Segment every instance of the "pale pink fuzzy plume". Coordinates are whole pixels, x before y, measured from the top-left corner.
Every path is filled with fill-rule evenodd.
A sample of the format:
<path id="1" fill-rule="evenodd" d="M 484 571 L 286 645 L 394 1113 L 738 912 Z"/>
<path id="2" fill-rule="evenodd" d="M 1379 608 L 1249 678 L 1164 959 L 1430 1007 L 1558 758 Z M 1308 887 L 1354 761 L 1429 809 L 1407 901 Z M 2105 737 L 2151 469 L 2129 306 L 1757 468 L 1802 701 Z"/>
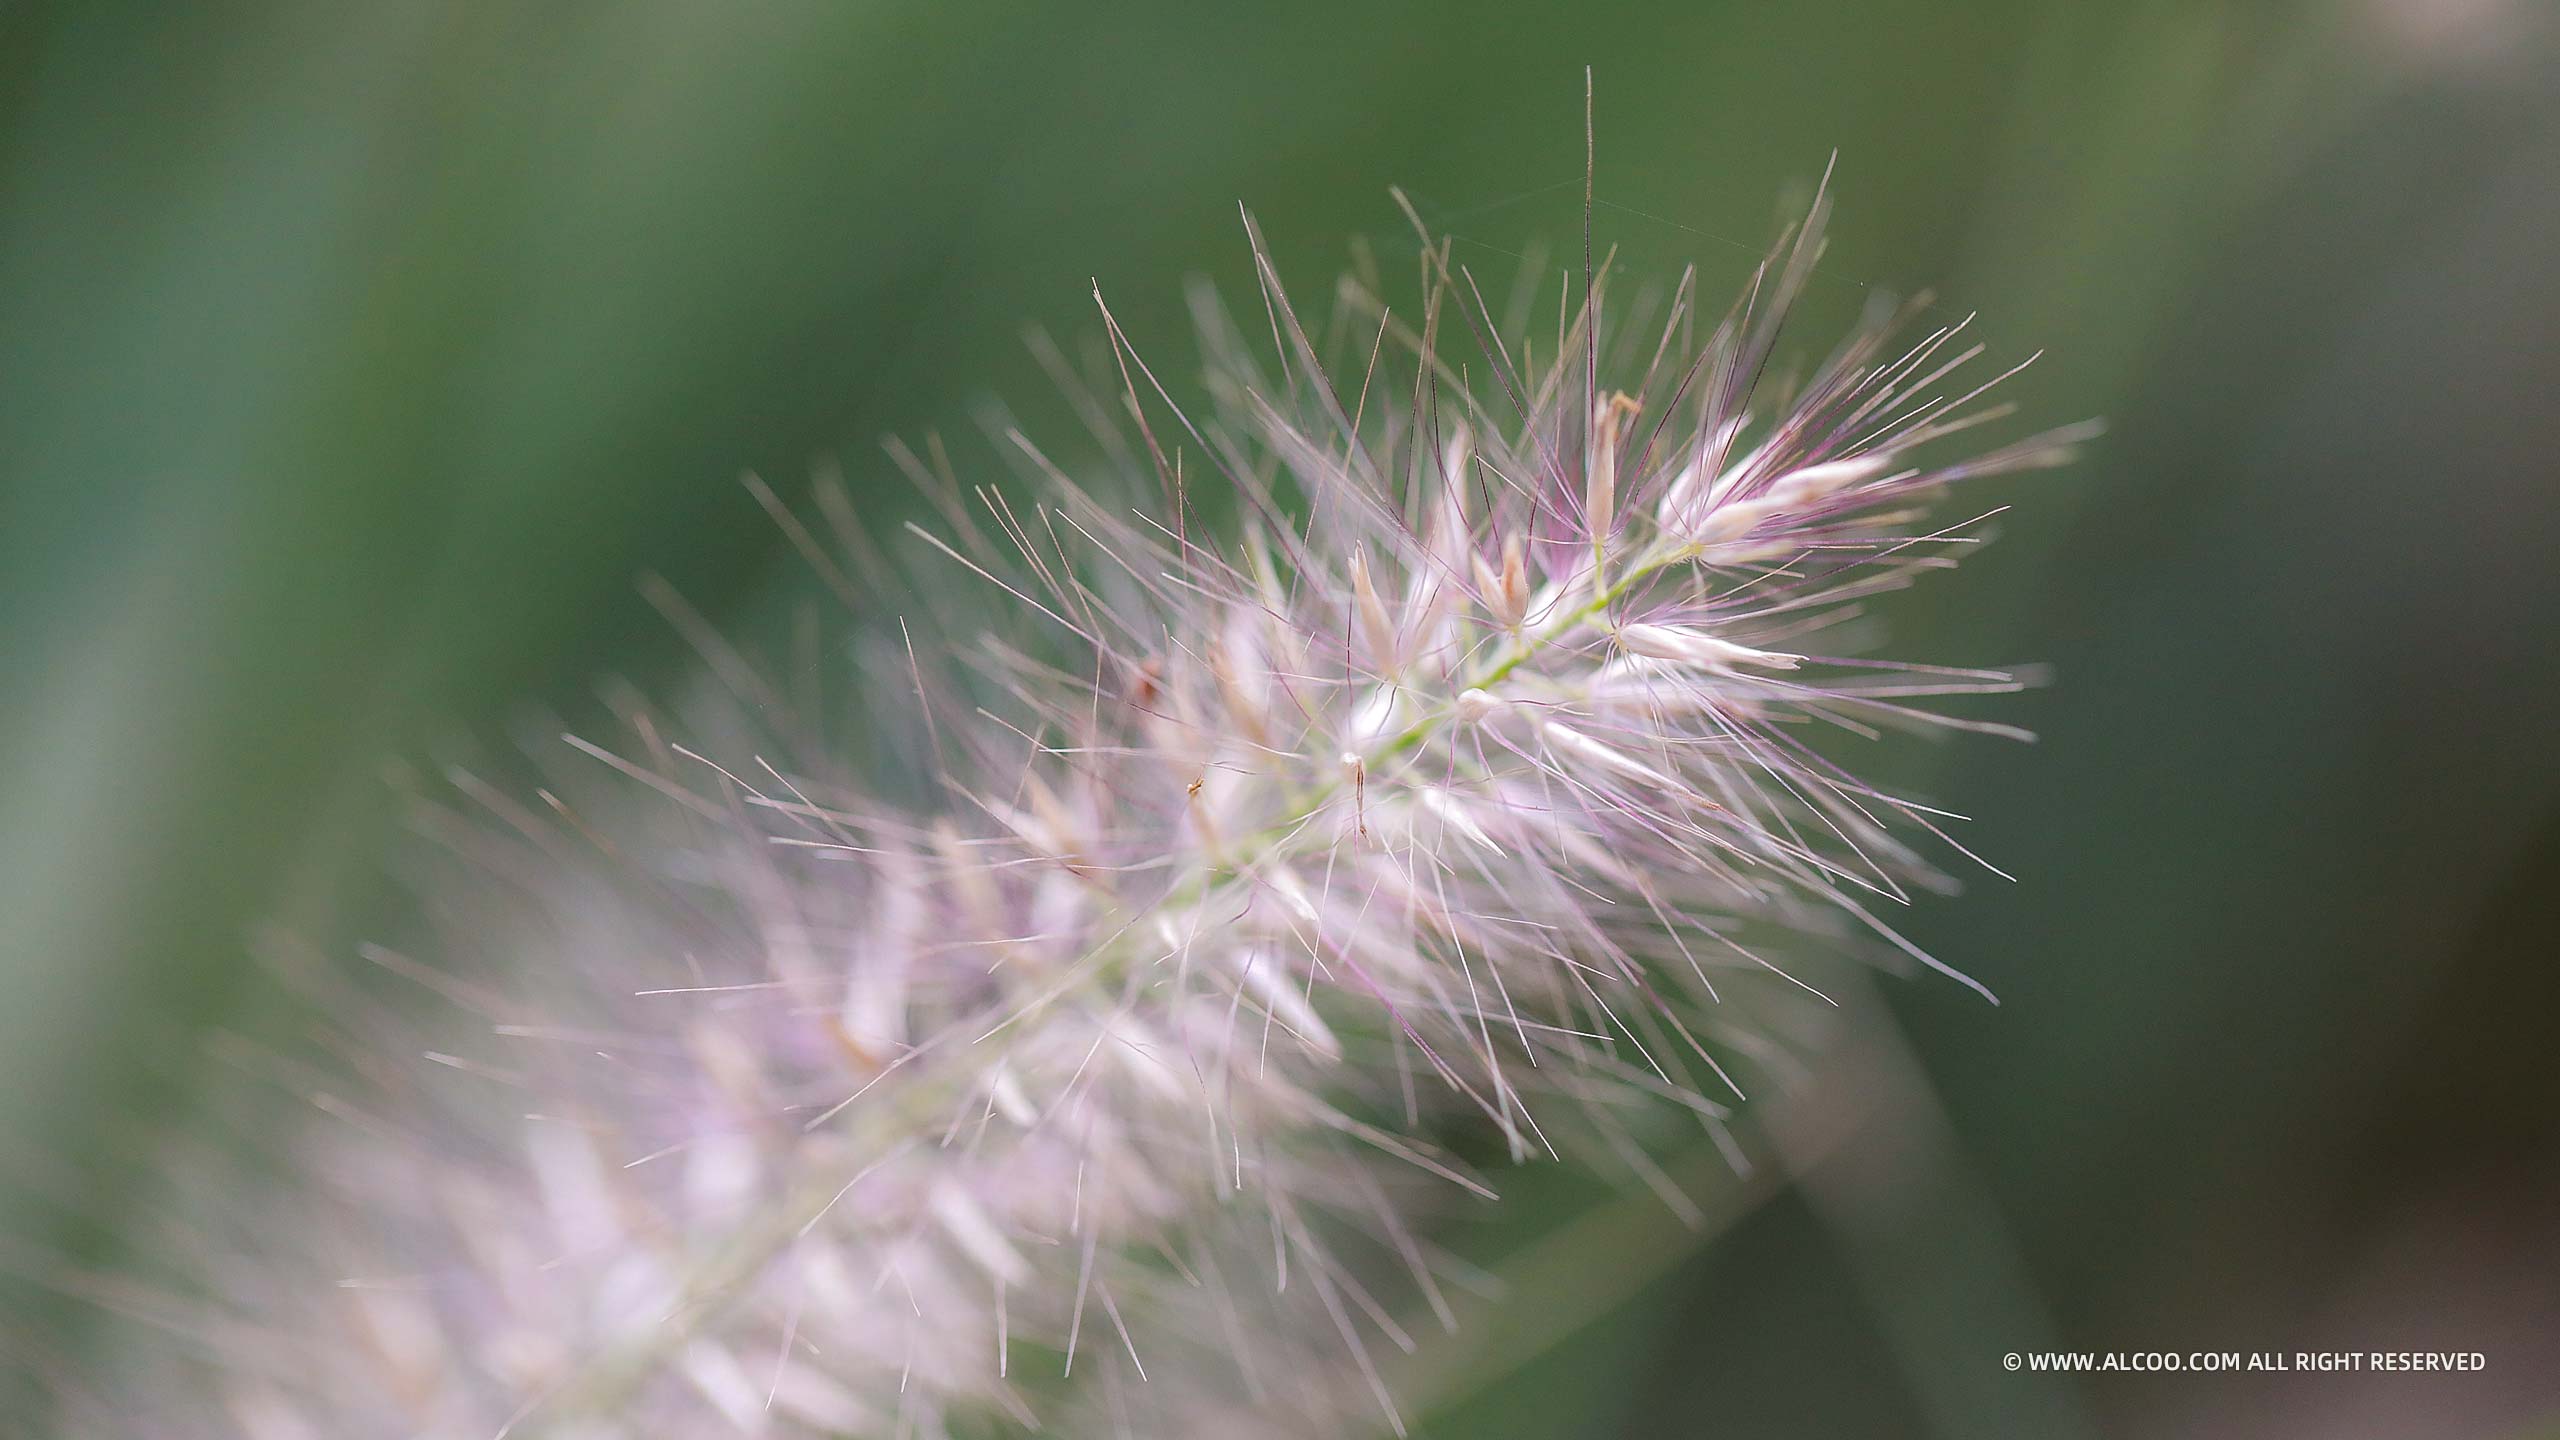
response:
<path id="1" fill-rule="evenodd" d="M 1036 496 L 942 489 L 941 584 L 983 586 L 1016 615 L 984 638 L 914 624 L 872 658 L 866 683 L 911 706 L 912 767 L 950 802 L 927 816 L 867 799 L 769 681 L 678 609 L 711 661 L 700 702 L 565 755 L 581 768 L 525 804 L 463 776 L 461 806 L 420 812 L 464 876 L 437 889 L 455 956 L 373 958 L 478 1016 L 419 1065 L 415 1000 L 347 989 L 329 1040 L 371 1084 L 288 1081 L 323 1111 L 294 1148 L 311 1181 L 283 1213 L 191 1241 L 227 1301 L 145 1315 L 197 1342 L 198 1383 L 143 1433 L 345 1436 L 937 1434 L 963 1419 L 1074 1413 L 1135 1433 L 1329 1432 L 1402 1419 L 1380 1363 L 1466 1274 L 1415 1223 L 1417 1191 L 1493 1193 L 1431 1138 L 1470 1111 L 1497 1158 L 1587 1160 L 1666 1185 L 1647 1153 L 1666 1113 L 1715 1133 L 1744 1088 L 1735 1007 L 1797 989 L 1789 951 L 1911 947 L 1881 917 L 1939 874 L 1940 814 L 1859 781 L 1828 738 L 1978 723 L 1931 714 L 1932 698 L 2013 689 L 2013 676 L 1852 657 L 1851 617 L 1978 542 L 1980 515 L 1935 506 L 1959 482 L 2063 461 L 2077 431 L 1969 452 L 1958 436 L 1991 416 L 1961 326 L 1865 325 L 1791 387 L 1769 381 L 1782 320 L 1814 272 L 1822 199 L 1724 315 L 1703 314 L 1687 275 L 1641 329 L 1618 318 L 1605 272 L 1569 287 L 1579 314 L 1544 339 L 1506 332 L 1444 245 L 1422 241 L 1424 304 L 1401 315 L 1349 282 L 1313 331 L 1261 251 L 1250 330 L 1205 304 L 1206 408 L 1178 410 L 1108 316 L 1107 390 L 1077 398 L 1125 475 L 1089 494 L 1016 435 Z M 848 591 L 839 554 L 775 505 L 792 539 Z"/>

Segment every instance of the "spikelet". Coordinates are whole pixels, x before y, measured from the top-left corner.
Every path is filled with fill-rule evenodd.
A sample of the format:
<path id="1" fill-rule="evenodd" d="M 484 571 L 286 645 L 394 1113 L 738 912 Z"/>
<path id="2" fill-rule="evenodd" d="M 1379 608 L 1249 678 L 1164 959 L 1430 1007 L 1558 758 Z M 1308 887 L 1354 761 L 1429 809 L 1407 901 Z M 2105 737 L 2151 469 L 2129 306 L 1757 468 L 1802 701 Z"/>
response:
<path id="1" fill-rule="evenodd" d="M 1601 275 L 1558 356 L 1531 370 L 1428 236 L 1419 320 L 1348 284 L 1326 335 L 1310 334 L 1254 237 L 1267 344 L 1204 304 L 1207 406 L 1176 409 L 1105 310 L 1117 407 L 1135 432 L 1103 437 L 1126 473 L 1090 494 L 1016 435 L 1036 496 L 964 495 L 917 461 L 945 503 L 932 615 L 973 586 L 1011 613 L 987 626 L 923 623 L 865 657 L 873 694 L 910 693 L 908 765 L 940 798 L 922 809 L 877 800 L 745 660 L 706 638 L 708 680 L 670 714 L 628 704 L 626 736 L 559 748 L 535 806 L 465 776 L 418 812 L 439 850 L 437 961 L 368 952 L 462 1018 L 422 1026 L 416 996 L 337 982 L 324 1044 L 353 1074 L 339 1081 L 285 1066 L 275 1078 L 318 1108 L 288 1141 L 303 1187 L 273 1214 L 209 1208 L 176 1245 L 211 1289 L 187 1304 L 103 1296 L 188 1340 L 110 1404 L 127 1434 L 248 1437 L 886 1435 L 1069 1421 L 1072 1433 L 1315 1435 L 1404 1422 L 1377 1356 L 1415 1343 L 1457 1271 L 1422 1234 L 1433 1208 L 1495 1193 L 1441 1138 L 1471 1125 L 1499 1162 L 1560 1160 L 1640 1174 L 1667 1115 L 1721 1135 L 1754 1008 L 1806 990 L 1791 957 L 1868 946 L 1930 961 L 1876 913 L 1939 875 L 1936 813 L 1858 780 L 1814 734 L 1983 725 L 1921 709 L 1927 698 L 2015 689 L 2014 676 L 1858 658 L 1846 619 L 1979 541 L 1929 508 L 1957 482 L 2063 461 L 2079 430 L 1968 455 L 1945 442 L 1986 417 L 1955 325 L 1891 346 L 1910 313 L 1863 326 L 1786 394 L 1761 381 L 1820 243 L 1822 201 L 1692 354 L 1693 280 L 1644 331 L 1607 308 Z M 786 532 L 843 589 L 839 562 L 787 513 Z"/>

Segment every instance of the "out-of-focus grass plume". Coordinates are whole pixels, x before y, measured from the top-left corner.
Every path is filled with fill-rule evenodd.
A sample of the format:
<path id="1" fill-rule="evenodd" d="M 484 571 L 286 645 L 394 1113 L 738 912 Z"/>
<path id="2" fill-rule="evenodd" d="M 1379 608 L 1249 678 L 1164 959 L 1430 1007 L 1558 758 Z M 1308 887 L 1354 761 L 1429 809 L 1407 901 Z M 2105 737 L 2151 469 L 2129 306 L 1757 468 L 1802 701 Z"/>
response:
<path id="1" fill-rule="evenodd" d="M 1835 242 L 1810 299 L 1840 311 L 1924 283 L 2004 354 L 2050 353 L 2017 384 L 2037 415 L 2107 414 L 2111 436 L 2069 480 L 2046 479 L 1966 584 L 1897 608 L 1900 648 L 1966 665 L 2051 660 L 2058 683 L 2016 706 L 2041 748 L 1944 747 L 1912 778 L 1978 816 L 1965 839 L 2022 879 L 1907 916 L 1915 938 L 2002 992 L 1995 1011 L 1953 986 L 1886 984 L 1852 1001 L 1841 1058 L 1759 1137 L 1784 1163 L 1704 1237 L 1563 1185 L 1533 1192 L 1469 1253 L 1512 1257 L 1542 1327 L 1482 1326 L 1429 1425 L 1446 1435 L 2070 1433 L 2503 1435 L 2557 1409 L 2554 1080 L 2540 1062 L 2560 880 L 2559 445 L 2560 70 L 2549 8 L 2518 0 L 2355 0 L 2243 8 L 2203 3 L 1305 7 L 660 4 L 21 6 L 0 18 L 0 1081 L 0 1265 L 112 1253 L 131 1168 L 185 1111 L 208 1027 L 286 1024 L 248 958 L 261 925 L 341 945 L 383 908 L 384 767 L 496 740 L 534 704 L 578 715 L 600 674 L 674 674 L 692 660 L 630 582 L 660 572 L 720 621 L 745 624 L 785 582 L 788 546 L 732 478 L 754 468 L 787 494 L 833 454 L 863 505 L 910 505 L 874 438 L 967 430 L 988 394 L 1032 418 L 1062 412 L 1020 330 L 1086 333 L 1095 278 L 1134 335 L 1178 335 L 1183 273 L 1251 284 L 1235 202 L 1250 201 L 1291 279 L 1337 270 L 1347 237 L 1410 270 L 1393 182 L 1487 275 L 1579 240 L 1581 64 L 1599 73 L 1598 237 L 1641 273 L 1693 261 L 1728 290 L 1770 233 L 1770 198 L 1840 154 Z M 2004 1374 L 2003 1351 L 2456 1347 L 2488 1354 L 2479 1377 L 2133 1377 L 2074 1386 Z M 0 1291 L 0 1359 L 78 1347 L 78 1312 L 15 1283 Z"/>

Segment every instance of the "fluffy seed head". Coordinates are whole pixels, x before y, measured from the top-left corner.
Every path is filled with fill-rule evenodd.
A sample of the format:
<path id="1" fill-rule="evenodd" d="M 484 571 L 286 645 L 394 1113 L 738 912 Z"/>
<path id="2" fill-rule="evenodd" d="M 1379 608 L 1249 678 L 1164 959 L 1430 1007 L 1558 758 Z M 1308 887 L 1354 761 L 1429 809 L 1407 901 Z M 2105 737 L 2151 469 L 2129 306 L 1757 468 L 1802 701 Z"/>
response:
<path id="1" fill-rule="evenodd" d="M 1204 303 L 1205 402 L 1177 407 L 1114 323 L 1085 414 L 1133 417 L 1101 441 L 1115 477 L 1088 491 L 1020 435 L 1003 436 L 1034 492 L 958 491 L 915 462 L 945 506 L 932 601 L 863 667 L 875 690 L 912 689 L 910 761 L 932 803 L 883 802 L 836 755 L 830 726 L 713 641 L 702 693 L 668 714 L 626 704 L 627 734 L 560 750 L 538 811 L 466 778 L 419 809 L 448 874 L 429 887 L 444 959 L 383 964 L 456 1007 L 427 1058 L 409 998 L 339 994 L 324 1044 L 355 1063 L 366 1103 L 279 1069 L 318 1108 L 291 1148 L 312 1181 L 291 1216 L 227 1215 L 188 1249 L 229 1301 L 169 1321 L 198 1345 L 168 1406 L 124 1427 L 148 1435 L 924 1435 L 1093 1408 L 1130 1433 L 1328 1432 L 1403 1415 L 1380 1364 L 1460 1272 L 1423 1238 L 1431 1209 L 1494 1193 L 1433 1137 L 1467 1116 L 1514 1162 L 1558 1158 L 1647 1176 L 1668 1115 L 1720 1135 L 1757 1014 L 1815 986 L 1797 966 L 1857 947 L 1930 961 L 1876 915 L 1937 875 L 1937 813 L 1861 780 L 1841 752 L 1892 729 L 1995 728 L 1925 709 L 1932 698 L 2015 688 L 2013 676 L 1874 660 L 1854 616 L 1979 542 L 1979 519 L 1931 509 L 1957 484 L 2062 460 L 2077 431 L 1969 453 L 1950 442 L 1990 414 L 1956 373 L 1982 353 L 1919 308 L 1860 327 L 1795 386 L 1762 379 L 1819 244 L 1820 202 L 1726 316 L 1701 319 L 1689 276 L 1663 305 L 1613 304 L 1607 274 L 1539 369 L 1427 235 L 1423 299 L 1401 314 L 1355 284 L 1313 331 L 1255 242 L 1263 338 Z M 843 572 L 795 520 L 789 530 L 834 581 Z M 1007 613 L 970 625 L 961 586 Z"/>

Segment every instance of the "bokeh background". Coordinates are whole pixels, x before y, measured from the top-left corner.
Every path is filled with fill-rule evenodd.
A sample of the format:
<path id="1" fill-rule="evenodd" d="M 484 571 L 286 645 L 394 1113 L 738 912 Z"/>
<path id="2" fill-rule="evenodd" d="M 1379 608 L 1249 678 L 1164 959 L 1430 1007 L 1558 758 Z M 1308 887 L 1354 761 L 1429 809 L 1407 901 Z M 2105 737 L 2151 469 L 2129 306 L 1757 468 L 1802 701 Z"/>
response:
<path id="1" fill-rule="evenodd" d="M 2112 431 L 2080 469 L 2015 485 L 2003 543 L 1896 614 L 1903 650 L 1957 663 L 2050 660 L 2058 683 L 2011 707 L 2044 741 L 1931 750 L 1927 783 L 2021 881 L 1922 909 L 1914 933 L 2002 992 L 1995 1010 L 1952 985 L 1885 980 L 1859 1000 L 1832 1063 L 1768 1121 L 1771 1179 L 1736 1188 L 1705 1234 L 1563 1184 L 1532 1191 L 1498 1242 L 1532 1304 L 1474 1333 L 1439 1378 L 1428 1433 L 1451 1436 L 2515 1436 L 2560 1434 L 2560 673 L 2560 25 L 2544 0 L 1731 3 L 1044 7 L 975 1 L 383 4 L 18 4 L 0 12 L 0 1227 L 0 1257 L 109 1257 L 158 1130 L 184 1125 L 204 1035 L 280 1004 L 248 958 L 261 925 L 342 937 L 373 912 L 392 805 L 379 773 L 455 736 L 500 737 L 531 705 L 577 713 L 600 675 L 672 676 L 691 662 L 631 582 L 662 573 L 716 618 L 749 615 L 789 582 L 784 542 L 734 481 L 751 468 L 789 494 L 835 463 L 865 506 L 905 506 L 879 436 L 965 429 L 987 395 L 1054 429 L 1061 411 L 1021 332 L 1089 330 L 1094 278 L 1139 343 L 1180 366 L 1182 277 L 1251 284 L 1236 203 L 1255 207 L 1290 278 L 1320 284 L 1358 240 L 1409 256 L 1391 182 L 1487 270 L 1579 230 L 1581 66 L 1598 71 L 1598 235 L 1640 270 L 1698 262 L 1711 291 L 1738 282 L 1785 195 L 1838 155 L 1836 237 L 1816 299 L 1929 286 L 2009 358 L 2046 350 L 2015 396 L 2046 420 L 2105 415 Z M 2458 1349 L 2487 1355 L 2481 1375 L 2034 1377 L 2001 1370 L 2004 1351 Z M 35 1350 L 78 1347 L 78 1309 L 0 1284 L 0 1332 Z"/>

